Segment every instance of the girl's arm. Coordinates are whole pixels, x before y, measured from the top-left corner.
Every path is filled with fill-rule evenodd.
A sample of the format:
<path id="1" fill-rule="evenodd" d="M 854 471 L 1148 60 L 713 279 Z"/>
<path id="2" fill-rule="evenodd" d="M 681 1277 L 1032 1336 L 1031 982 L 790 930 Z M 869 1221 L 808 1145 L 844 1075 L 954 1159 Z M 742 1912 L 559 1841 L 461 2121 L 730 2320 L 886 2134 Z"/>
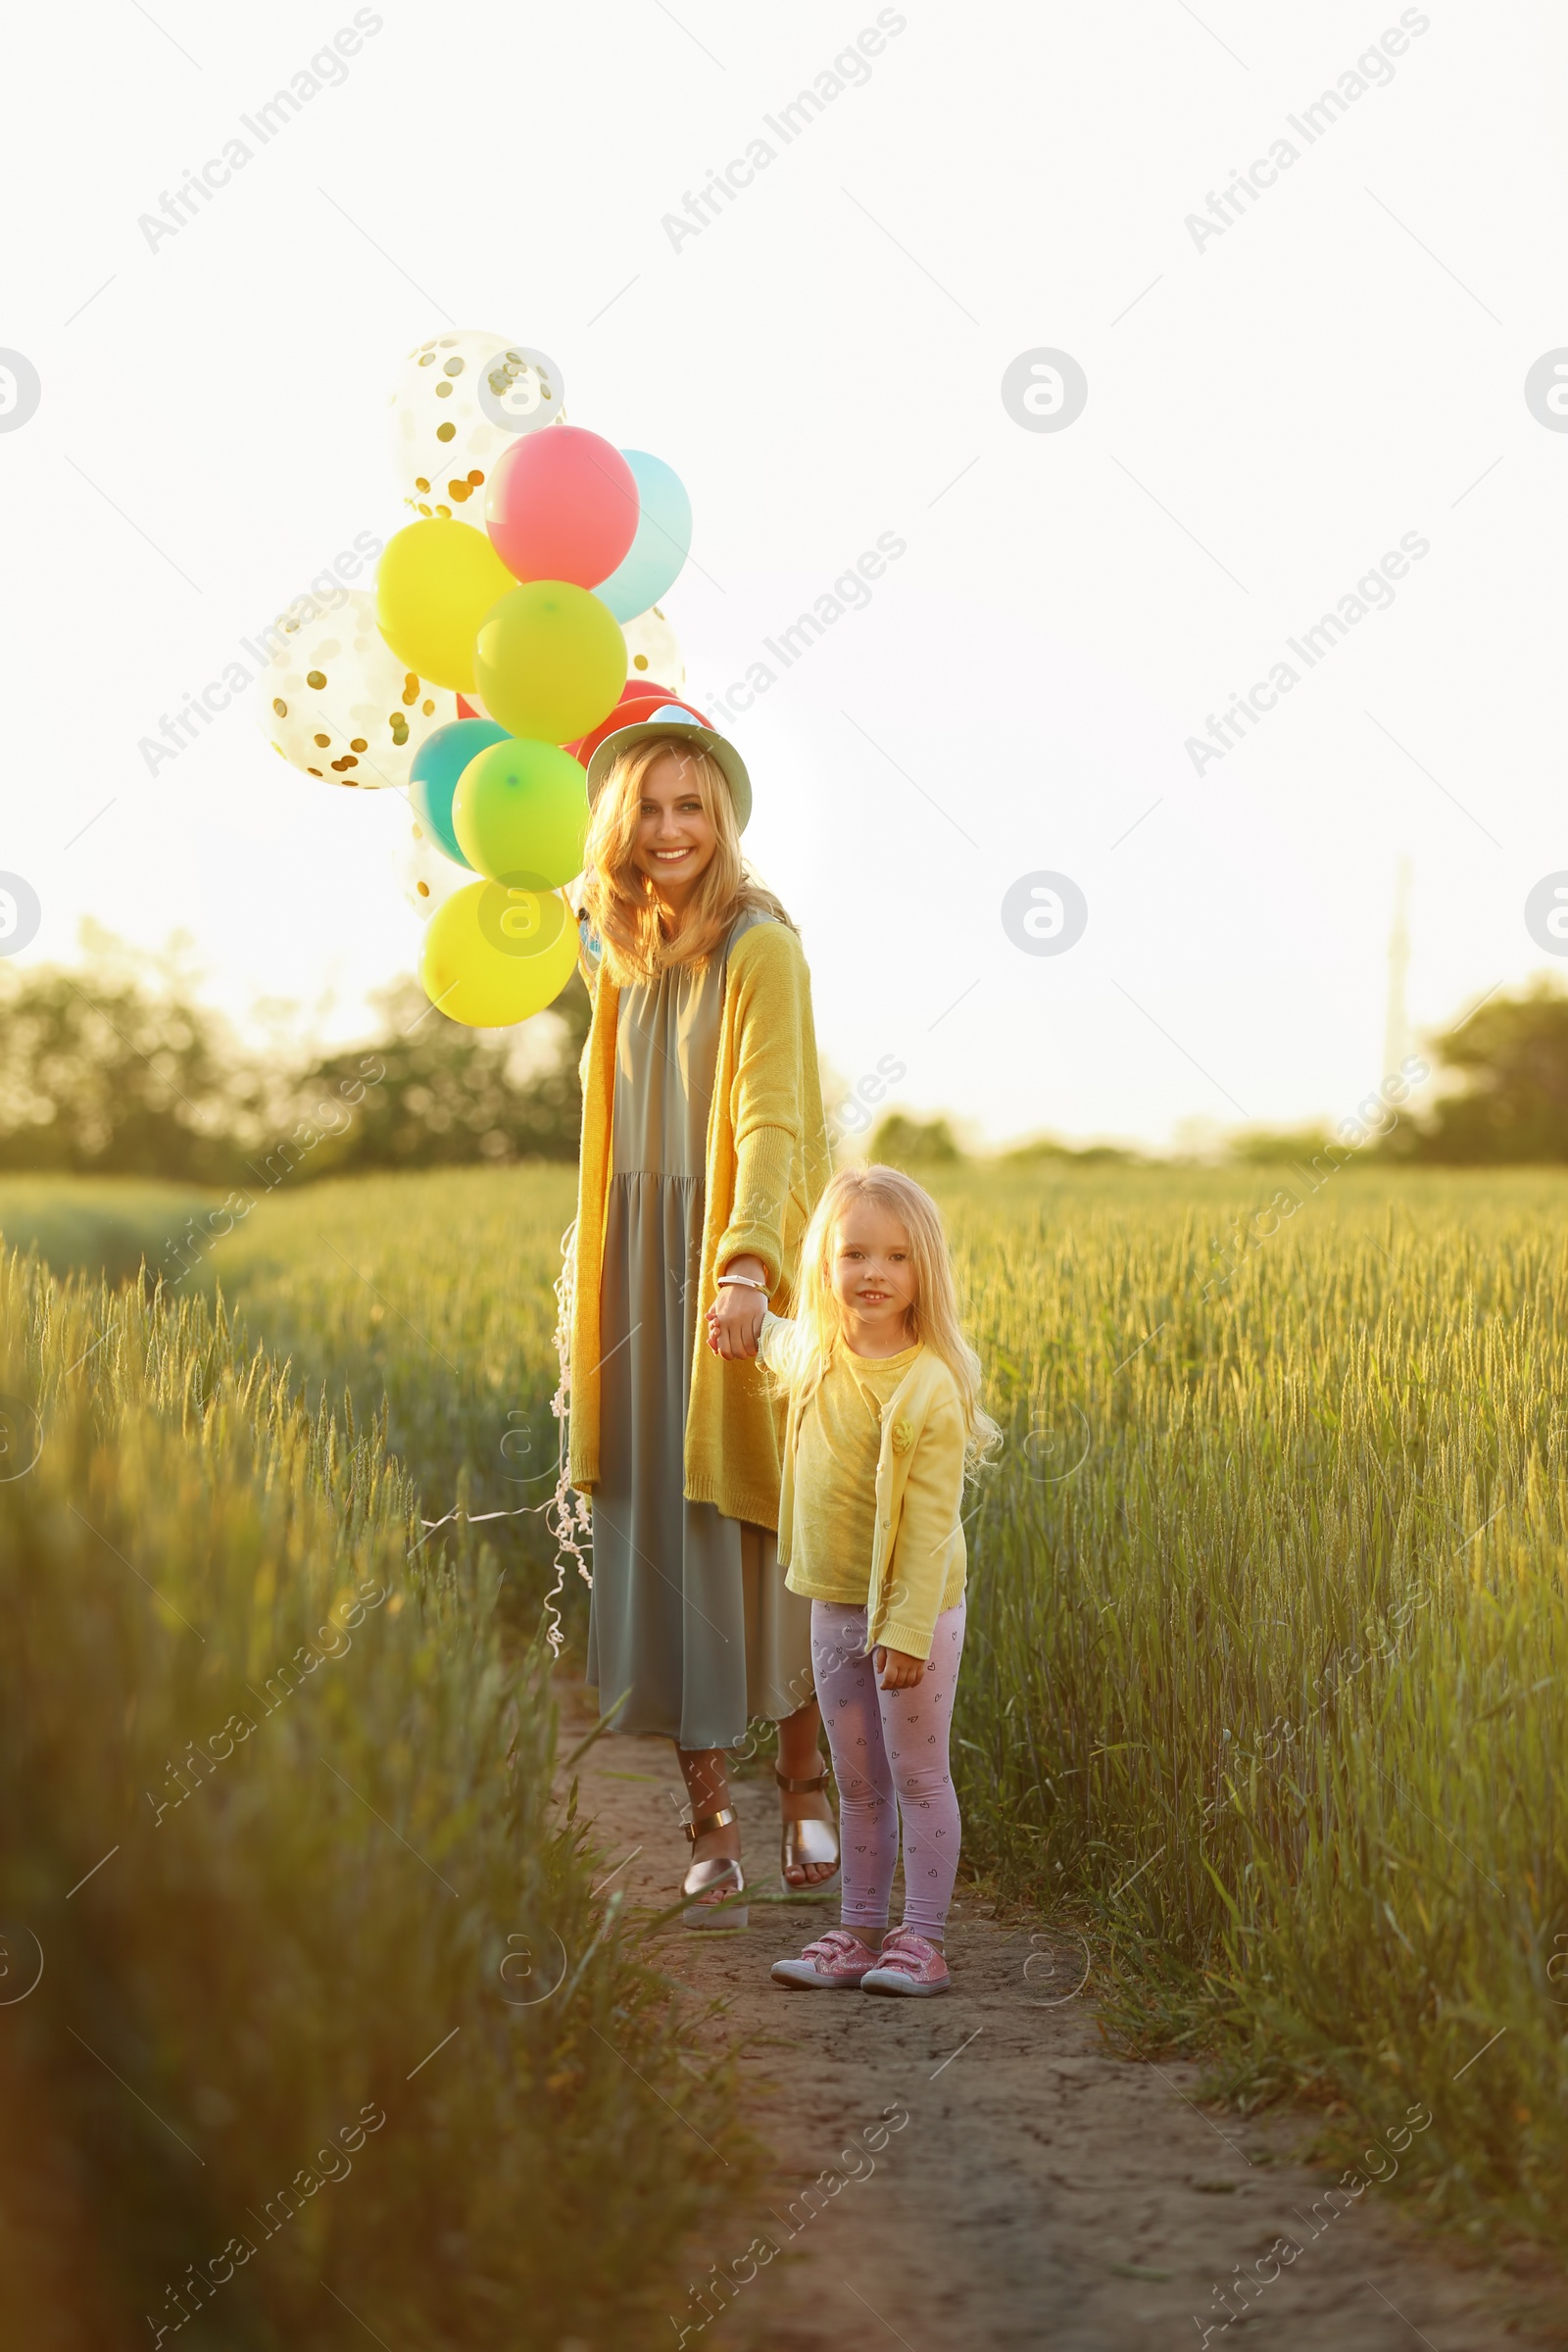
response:
<path id="1" fill-rule="evenodd" d="M 767 1368 L 777 1373 L 785 1373 L 792 1354 L 797 1329 L 794 1319 L 774 1315 L 770 1310 L 764 1310 L 758 1350 L 759 1357 Z"/>
<path id="2" fill-rule="evenodd" d="M 956 1397 L 932 1406 L 908 1468 L 884 1617 L 876 1632 L 877 1644 L 922 1664 L 928 1658 L 948 1578 L 963 1544 L 960 1517 L 965 1465 L 964 1423 Z"/>

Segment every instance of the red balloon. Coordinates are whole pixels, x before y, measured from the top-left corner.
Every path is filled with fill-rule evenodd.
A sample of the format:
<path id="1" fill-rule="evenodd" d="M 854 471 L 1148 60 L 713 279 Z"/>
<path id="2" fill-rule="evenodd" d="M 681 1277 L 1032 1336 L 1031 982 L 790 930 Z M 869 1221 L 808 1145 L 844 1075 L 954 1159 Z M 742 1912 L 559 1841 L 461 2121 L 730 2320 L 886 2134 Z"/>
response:
<path id="1" fill-rule="evenodd" d="M 659 710 L 675 705 L 688 711 L 706 727 L 711 723 L 695 707 L 681 697 L 640 678 L 628 684 L 619 702 L 598 728 L 576 742 L 563 747 L 584 766 L 601 743 L 613 733 L 652 718 Z"/>
<path id="2" fill-rule="evenodd" d="M 638 528 L 640 508 L 635 476 L 618 450 L 601 437 L 580 427 L 555 425 L 546 430 L 516 436 L 494 467 L 489 488 L 488 532 L 496 551 L 518 581 L 563 580 L 590 590 L 616 568 L 629 550 Z"/>
<path id="3" fill-rule="evenodd" d="M 646 701 L 652 696 L 659 696 L 666 703 L 672 703 L 677 699 L 656 685 L 648 683 L 640 677 L 635 679 L 628 677 L 614 709 L 592 734 L 563 747 L 574 757 L 586 758 L 581 748 L 583 744 L 597 745 L 604 735 L 616 727 L 632 722 L 621 714 L 627 705 Z"/>

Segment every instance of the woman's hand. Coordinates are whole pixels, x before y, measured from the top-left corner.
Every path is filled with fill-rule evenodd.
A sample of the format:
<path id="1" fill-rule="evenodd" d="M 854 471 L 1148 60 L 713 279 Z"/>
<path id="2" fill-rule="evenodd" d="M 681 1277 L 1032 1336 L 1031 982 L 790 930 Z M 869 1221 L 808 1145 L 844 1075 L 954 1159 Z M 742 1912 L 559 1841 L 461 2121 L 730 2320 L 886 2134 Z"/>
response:
<path id="1" fill-rule="evenodd" d="M 878 1643 L 873 1651 L 873 1665 L 879 1677 L 879 1688 L 886 1690 L 914 1688 L 921 1682 L 927 1661 Z"/>
<path id="2" fill-rule="evenodd" d="M 714 1304 L 708 1311 L 707 1320 L 710 1348 L 726 1360 L 753 1358 L 758 1353 L 766 1302 L 766 1292 L 738 1284 L 719 1289 Z M 734 1258 L 721 1271 L 720 1280 L 724 1274 L 745 1275 L 758 1282 L 767 1281 L 766 1269 L 760 1259 L 751 1255 Z"/>

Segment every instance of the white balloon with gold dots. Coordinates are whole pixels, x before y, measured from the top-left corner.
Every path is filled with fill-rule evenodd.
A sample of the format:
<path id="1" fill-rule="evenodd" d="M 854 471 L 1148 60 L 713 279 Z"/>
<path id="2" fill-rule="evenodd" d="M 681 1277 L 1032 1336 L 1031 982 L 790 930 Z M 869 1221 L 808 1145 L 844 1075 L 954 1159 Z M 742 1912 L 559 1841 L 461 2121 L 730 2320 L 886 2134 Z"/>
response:
<path id="1" fill-rule="evenodd" d="M 417 820 L 411 824 L 398 862 L 405 900 L 424 921 L 448 899 L 475 879 L 473 871 L 449 858 L 421 824 Z"/>
<path id="2" fill-rule="evenodd" d="M 686 673 L 683 654 L 673 629 L 657 605 L 621 625 L 626 644 L 628 681 L 644 677 L 656 684 L 675 690 L 684 686 Z"/>
<path id="3" fill-rule="evenodd" d="M 258 688 L 263 722 L 275 750 L 296 768 L 322 781 L 368 789 L 408 787 L 413 759 L 426 736 L 457 717 L 457 695 L 407 670 L 379 634 L 372 596 L 348 590 L 338 605 L 300 618 L 291 613 L 280 617 L 281 644 L 262 673 Z"/>
<path id="4" fill-rule="evenodd" d="M 461 517 L 484 528 L 487 484 L 495 464 L 516 437 L 556 421 L 562 412 L 563 384 L 560 371 L 547 355 L 484 330 L 455 330 L 422 343 L 406 359 L 391 397 L 396 474 L 406 503 L 421 517 Z"/>

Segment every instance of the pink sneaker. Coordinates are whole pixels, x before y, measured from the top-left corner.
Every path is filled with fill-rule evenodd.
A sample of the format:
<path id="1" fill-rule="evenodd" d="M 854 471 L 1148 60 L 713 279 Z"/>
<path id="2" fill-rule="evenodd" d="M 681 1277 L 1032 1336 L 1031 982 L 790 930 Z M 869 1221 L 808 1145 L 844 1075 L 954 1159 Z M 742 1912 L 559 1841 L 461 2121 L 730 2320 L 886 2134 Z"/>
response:
<path id="1" fill-rule="evenodd" d="M 783 1959 L 772 1964 L 771 1979 L 784 1985 L 797 1988 L 857 1988 L 878 1964 L 878 1957 L 855 1933 L 841 1928 L 832 1930 L 808 1945 L 798 1959 Z"/>
<path id="2" fill-rule="evenodd" d="M 911 1930 L 903 1927 L 889 1936 L 872 1967 L 859 1978 L 860 1988 L 867 1991 L 903 1995 L 931 1996 L 951 1990 L 952 1981 L 941 1947 Z"/>

